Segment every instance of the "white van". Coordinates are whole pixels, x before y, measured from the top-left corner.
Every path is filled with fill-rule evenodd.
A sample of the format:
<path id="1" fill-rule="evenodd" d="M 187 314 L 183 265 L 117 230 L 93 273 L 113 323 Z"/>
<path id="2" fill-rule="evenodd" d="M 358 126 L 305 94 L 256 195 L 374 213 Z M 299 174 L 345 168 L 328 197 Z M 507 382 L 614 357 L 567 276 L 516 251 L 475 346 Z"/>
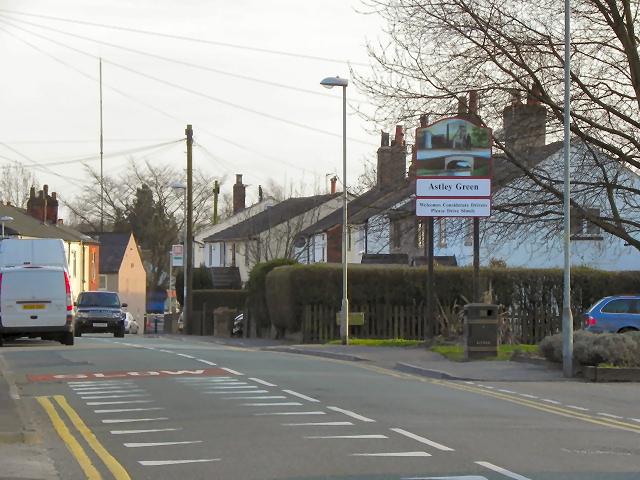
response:
<path id="1" fill-rule="evenodd" d="M 45 266 L 61 266 L 69 273 L 69 268 L 63 240 L 61 239 L 26 239 L 6 238 L 0 240 L 0 268 L 5 267 L 30 265 Z"/>
<path id="2" fill-rule="evenodd" d="M 0 347 L 5 340 L 10 340 L 20 337 L 41 338 L 45 340 L 56 340 L 66 345 L 74 345 L 73 301 L 68 272 L 62 266 L 21 266 L 0 268 Z"/>

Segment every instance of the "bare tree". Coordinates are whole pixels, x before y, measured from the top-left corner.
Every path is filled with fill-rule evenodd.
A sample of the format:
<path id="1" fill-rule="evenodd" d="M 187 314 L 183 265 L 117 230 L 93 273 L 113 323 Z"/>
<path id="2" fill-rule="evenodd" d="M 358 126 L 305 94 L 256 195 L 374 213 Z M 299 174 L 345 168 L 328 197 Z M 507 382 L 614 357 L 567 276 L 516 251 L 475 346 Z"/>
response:
<path id="1" fill-rule="evenodd" d="M 369 44 L 369 51 L 375 65 L 370 75 L 352 74 L 358 87 L 369 95 L 375 108 L 372 114 L 361 112 L 364 116 L 386 126 L 391 122 L 417 125 L 420 114 L 430 114 L 432 119 L 454 115 L 458 110 L 460 97 L 471 91 L 479 91 L 481 102 L 480 115 L 485 126 L 502 126 L 505 105 L 519 102 L 517 91 L 531 103 L 545 109 L 548 140 L 560 140 L 564 118 L 564 42 L 563 3 L 552 0 L 364 0 L 364 4 L 388 21 L 389 43 Z M 577 195 L 571 202 L 576 218 L 584 219 L 640 250 L 640 220 L 637 214 L 638 182 L 633 172 L 640 167 L 640 57 L 635 26 L 640 7 L 639 0 L 573 0 L 571 43 L 571 133 L 582 141 L 573 157 L 574 170 L 581 167 L 585 175 L 576 175 L 573 185 Z M 518 183 L 508 182 L 510 190 L 494 206 L 496 227 L 513 224 L 514 219 L 545 228 L 550 236 L 561 228 L 563 189 L 557 169 L 536 168 L 533 149 L 524 149 L 497 134 L 495 148 L 503 153 L 503 158 L 517 169 L 509 180 L 522 176 L 528 178 Z M 599 211 L 589 199 L 603 202 Z"/>
<path id="2" fill-rule="evenodd" d="M 38 180 L 34 173 L 17 162 L 7 165 L 3 165 L 0 174 L 0 199 L 5 202 L 10 202 L 14 205 L 20 208 L 26 208 L 27 201 L 29 198 L 30 188 L 39 186 Z"/>

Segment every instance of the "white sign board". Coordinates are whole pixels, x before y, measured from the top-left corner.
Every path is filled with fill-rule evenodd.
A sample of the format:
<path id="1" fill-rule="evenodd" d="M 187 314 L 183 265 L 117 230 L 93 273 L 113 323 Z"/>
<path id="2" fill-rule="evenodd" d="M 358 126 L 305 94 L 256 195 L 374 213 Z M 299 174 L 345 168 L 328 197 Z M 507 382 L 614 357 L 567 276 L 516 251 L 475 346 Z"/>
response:
<path id="1" fill-rule="evenodd" d="M 173 245 L 172 248 L 172 266 L 176 267 L 180 267 L 183 266 L 183 245 Z"/>
<path id="2" fill-rule="evenodd" d="M 459 177 L 449 178 L 442 177 L 440 178 L 416 178 L 416 193 L 417 197 L 453 197 L 457 198 L 462 197 L 491 197 L 491 180 L 487 178 L 480 178 L 478 179 L 470 177 L 463 178 Z"/>
<path id="3" fill-rule="evenodd" d="M 416 198 L 416 216 L 421 217 L 489 217 L 491 214 L 491 200 L 486 198 L 472 199 L 463 199 L 459 198 L 453 199 L 446 199 L 440 198 L 436 199 L 430 198 Z"/>

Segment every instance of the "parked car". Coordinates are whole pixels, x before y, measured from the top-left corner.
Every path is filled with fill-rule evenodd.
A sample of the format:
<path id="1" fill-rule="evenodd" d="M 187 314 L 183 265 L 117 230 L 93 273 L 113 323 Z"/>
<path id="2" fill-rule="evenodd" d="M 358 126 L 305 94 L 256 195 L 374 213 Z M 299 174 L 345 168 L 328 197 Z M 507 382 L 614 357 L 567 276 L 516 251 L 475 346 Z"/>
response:
<path id="1" fill-rule="evenodd" d="M 611 332 L 621 333 L 640 330 L 640 295 L 621 295 L 606 297 L 598 301 L 585 312 L 582 316 L 583 329 L 594 333 Z"/>
<path id="2" fill-rule="evenodd" d="M 113 333 L 115 337 L 124 337 L 125 331 L 125 313 L 122 309 L 128 305 L 121 302 L 117 292 L 99 291 L 86 291 L 80 293 L 75 308 L 75 336 L 79 337 L 84 333 Z"/>
<path id="3" fill-rule="evenodd" d="M 137 334 L 139 329 L 139 324 L 130 312 L 125 312 L 124 326 L 125 334 Z"/>

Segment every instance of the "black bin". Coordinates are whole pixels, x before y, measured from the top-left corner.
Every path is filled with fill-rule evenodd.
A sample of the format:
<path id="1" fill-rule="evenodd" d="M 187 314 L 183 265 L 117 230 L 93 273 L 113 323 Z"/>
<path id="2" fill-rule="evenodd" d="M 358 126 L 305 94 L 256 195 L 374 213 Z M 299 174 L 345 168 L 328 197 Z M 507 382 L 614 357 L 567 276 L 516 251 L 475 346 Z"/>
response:
<path id="1" fill-rule="evenodd" d="M 464 329 L 464 359 L 469 360 L 491 357 L 496 357 L 498 353 L 498 327 L 499 309 L 498 305 L 478 303 L 464 305 L 465 314 Z"/>

